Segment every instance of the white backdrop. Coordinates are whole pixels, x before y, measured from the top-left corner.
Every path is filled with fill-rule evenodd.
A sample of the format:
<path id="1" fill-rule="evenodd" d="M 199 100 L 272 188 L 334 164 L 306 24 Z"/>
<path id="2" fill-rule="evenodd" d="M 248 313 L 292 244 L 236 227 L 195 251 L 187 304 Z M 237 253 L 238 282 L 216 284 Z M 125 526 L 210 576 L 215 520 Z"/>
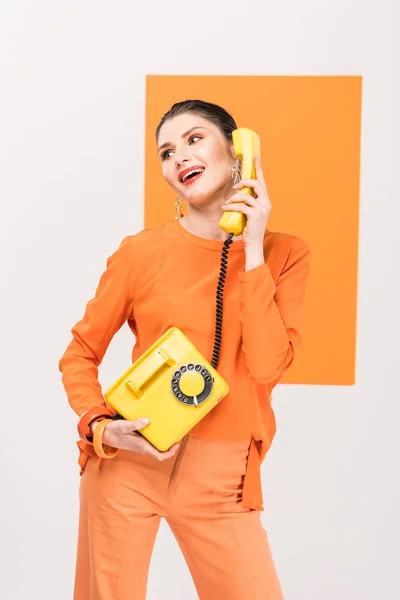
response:
<path id="1" fill-rule="evenodd" d="M 400 597 L 398 508 L 400 504 L 398 428 L 400 417 L 397 375 L 399 359 L 399 251 L 394 239 L 399 233 L 399 8 L 398 1 L 303 0 L 261 1 L 243 4 L 205 0 L 201 3 L 104 1 L 3 1 L 0 6 L 1 306 L 2 423 L 1 432 L 2 489 L 1 514 L 2 573 L 0 595 L 7 600 L 68 600 L 72 598 L 77 529 L 79 476 L 76 445 L 76 415 L 68 405 L 56 364 L 70 339 L 70 328 L 81 317 L 109 257 L 124 236 L 143 228 L 144 114 L 145 74 L 363 75 L 361 202 L 360 218 L 356 385 L 351 387 L 280 385 L 274 395 L 278 432 L 263 468 L 265 508 L 262 518 L 267 529 L 286 600 L 394 600 Z M 152 558 L 148 598 L 193 600 L 197 597 L 187 567 L 167 526 L 163 522 Z M 129 359 L 133 340 L 126 326 L 113 340 L 99 373 L 103 387 L 111 383 Z"/>

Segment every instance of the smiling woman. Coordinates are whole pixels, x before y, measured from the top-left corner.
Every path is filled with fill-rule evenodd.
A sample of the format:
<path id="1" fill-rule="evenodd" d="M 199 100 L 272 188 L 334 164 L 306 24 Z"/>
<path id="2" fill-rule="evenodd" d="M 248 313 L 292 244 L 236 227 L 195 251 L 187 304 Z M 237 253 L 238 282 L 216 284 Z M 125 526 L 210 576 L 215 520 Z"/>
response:
<path id="1" fill-rule="evenodd" d="M 232 186 L 237 180 L 232 178 L 232 173 L 240 173 L 240 162 L 234 151 L 232 137 L 232 131 L 237 128 L 234 119 L 221 107 L 200 101 L 188 101 L 174 105 L 162 118 L 156 130 L 156 138 L 158 145 L 158 151 L 162 164 L 162 172 L 165 179 L 179 197 L 188 202 L 189 214 L 181 219 L 181 224 L 194 233 L 202 236 L 223 240 L 228 237 L 218 225 L 222 212 L 222 205 L 232 196 L 233 190 Z"/>
<path id="2" fill-rule="evenodd" d="M 244 180 L 235 188 L 233 175 L 239 171 L 231 137 L 237 123 L 223 108 L 197 99 L 175 104 L 162 118 L 155 133 L 163 176 L 172 189 L 188 202 L 188 215 L 126 237 L 109 260 L 94 297 L 87 305 L 84 317 L 72 328 L 73 338 L 59 363 L 71 408 L 80 416 L 82 437 L 79 441 L 81 474 L 79 531 L 74 600 L 145 600 L 149 565 L 161 517 L 167 520 L 183 552 L 201 600 L 260 598 L 282 600 L 283 595 L 268 542 L 260 517 L 263 507 L 260 468 L 276 431 L 270 393 L 297 355 L 301 344 L 302 310 L 308 276 L 310 248 L 299 237 L 266 229 L 270 204 L 260 163 L 256 164 L 257 180 Z M 220 258 L 228 235 L 218 226 L 225 207 L 227 203 L 246 214 L 247 222 L 242 238 L 227 242 L 232 254 L 224 277 L 229 300 L 224 307 L 224 332 L 219 372 L 229 385 L 230 393 L 181 439 L 180 444 L 160 453 L 140 432 L 144 421 L 112 420 L 98 380 L 98 368 L 115 333 L 127 322 L 136 339 L 131 358 L 134 363 L 170 326 L 179 327 L 203 356 L 209 355 L 214 333 L 216 284 L 220 273 Z M 252 186 L 256 197 L 236 191 L 242 186 Z"/>

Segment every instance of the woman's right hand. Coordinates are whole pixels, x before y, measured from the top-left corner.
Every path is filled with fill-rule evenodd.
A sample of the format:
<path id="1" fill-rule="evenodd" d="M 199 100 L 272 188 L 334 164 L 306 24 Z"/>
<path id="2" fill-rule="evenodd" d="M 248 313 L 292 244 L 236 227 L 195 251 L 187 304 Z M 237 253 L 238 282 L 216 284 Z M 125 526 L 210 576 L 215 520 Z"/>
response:
<path id="1" fill-rule="evenodd" d="M 143 436 L 136 432 L 141 429 L 149 423 L 143 419 L 137 419 L 133 421 L 123 420 L 110 420 L 103 432 L 103 443 L 110 447 L 133 451 L 142 454 L 149 454 L 160 461 L 167 459 L 173 456 L 180 444 L 174 444 L 168 451 L 160 452 Z M 93 432 L 99 422 L 95 422 L 91 427 Z"/>

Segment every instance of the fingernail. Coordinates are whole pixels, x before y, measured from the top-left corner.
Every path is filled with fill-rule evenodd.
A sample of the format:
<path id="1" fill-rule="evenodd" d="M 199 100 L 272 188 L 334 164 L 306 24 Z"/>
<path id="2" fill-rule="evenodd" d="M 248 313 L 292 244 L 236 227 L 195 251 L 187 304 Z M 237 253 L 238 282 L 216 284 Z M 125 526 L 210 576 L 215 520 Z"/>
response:
<path id="1" fill-rule="evenodd" d="M 150 423 L 150 419 L 148 418 L 143 418 L 142 420 L 142 424 L 145 425 L 149 424 Z"/>
<path id="2" fill-rule="evenodd" d="M 236 188 L 240 186 L 241 184 L 242 183 L 238 183 L 236 184 L 232 187 Z"/>

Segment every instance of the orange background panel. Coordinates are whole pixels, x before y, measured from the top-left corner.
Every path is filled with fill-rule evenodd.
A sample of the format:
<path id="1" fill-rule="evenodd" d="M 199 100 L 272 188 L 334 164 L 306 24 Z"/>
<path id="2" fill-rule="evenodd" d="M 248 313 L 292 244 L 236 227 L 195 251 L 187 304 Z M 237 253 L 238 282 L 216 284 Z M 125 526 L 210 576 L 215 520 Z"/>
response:
<path id="1" fill-rule="evenodd" d="M 352 385 L 355 381 L 355 368 L 360 150 L 362 77 L 358 76 L 177 76 L 151 75 L 146 77 L 145 227 L 153 227 L 173 217 L 175 194 L 163 179 L 155 139 L 155 130 L 161 118 L 174 102 L 197 98 L 222 105 L 235 118 L 237 125 L 255 129 L 261 138 L 261 162 L 272 206 L 267 228 L 273 231 L 283 231 L 302 237 L 311 247 L 311 270 L 305 306 L 303 328 L 303 345 L 298 359 L 282 378 L 283 383 Z"/>

